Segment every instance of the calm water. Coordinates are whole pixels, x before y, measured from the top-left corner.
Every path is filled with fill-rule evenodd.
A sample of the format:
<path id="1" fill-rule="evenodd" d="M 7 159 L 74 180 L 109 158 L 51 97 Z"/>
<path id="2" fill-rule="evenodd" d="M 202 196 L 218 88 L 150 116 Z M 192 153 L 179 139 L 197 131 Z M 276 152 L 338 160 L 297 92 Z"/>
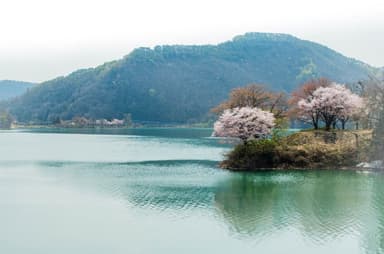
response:
<path id="1" fill-rule="evenodd" d="M 210 130 L 198 129 L 138 129 L 134 130 L 44 130 L 0 131 L 0 254 L 31 253 L 41 254 L 74 253 L 84 254 L 107 253 L 321 253 L 384 253 L 384 175 L 380 173 L 324 171 L 320 172 L 232 173 L 218 169 L 216 164 L 230 147 L 210 137 Z"/>

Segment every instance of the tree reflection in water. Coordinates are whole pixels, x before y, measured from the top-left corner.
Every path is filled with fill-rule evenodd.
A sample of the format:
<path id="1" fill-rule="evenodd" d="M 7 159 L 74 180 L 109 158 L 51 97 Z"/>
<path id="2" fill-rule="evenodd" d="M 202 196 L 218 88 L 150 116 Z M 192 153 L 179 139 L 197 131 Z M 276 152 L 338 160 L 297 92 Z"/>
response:
<path id="1" fill-rule="evenodd" d="M 86 188 L 93 188 L 125 201 L 128 205 L 144 211 L 154 210 L 172 217 L 181 217 L 194 215 L 203 216 L 213 216 L 228 227 L 231 233 L 237 237 L 259 241 L 284 232 L 292 232 L 300 234 L 302 239 L 312 244 L 319 245 L 346 237 L 353 237 L 366 253 L 379 253 L 384 251 L 384 174 L 380 172 L 367 174 L 359 172 L 339 171 L 232 173 L 225 172 L 214 168 L 215 162 L 170 161 L 159 163 L 155 162 L 126 164 L 69 164 L 47 165 L 45 173 L 70 179 L 70 183 Z M 59 167 L 64 170 L 52 170 L 52 167 Z"/>
<path id="2" fill-rule="evenodd" d="M 364 237 L 368 231 L 380 231 L 373 234 L 384 235 L 383 226 L 384 217 L 380 209 L 384 204 L 384 192 L 380 190 L 373 190 L 378 187 L 382 189 L 381 185 L 374 183 L 377 181 L 382 182 L 384 179 L 382 175 L 372 175 L 362 176 L 357 172 L 315 171 L 313 172 L 295 172 L 243 174 L 234 175 L 221 183 L 215 194 L 214 202 L 218 212 L 227 223 L 232 231 L 242 237 L 255 237 L 259 239 L 277 233 L 282 230 L 298 230 L 305 240 L 320 244 L 325 241 L 332 241 L 344 236 L 362 237 L 362 245 L 366 245 Z M 367 226 L 376 226 L 376 230 Z M 368 194 L 375 193 L 373 198 Z M 383 236 L 380 243 L 382 248 Z"/>

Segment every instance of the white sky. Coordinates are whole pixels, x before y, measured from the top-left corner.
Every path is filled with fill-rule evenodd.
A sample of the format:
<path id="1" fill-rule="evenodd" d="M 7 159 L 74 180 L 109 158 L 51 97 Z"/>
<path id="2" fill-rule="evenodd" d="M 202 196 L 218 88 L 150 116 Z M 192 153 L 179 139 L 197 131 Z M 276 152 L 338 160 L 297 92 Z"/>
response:
<path id="1" fill-rule="evenodd" d="M 199 44 L 216 43 L 228 40 L 234 36 L 248 32 L 273 32 L 288 33 L 309 40 L 321 43 L 346 55 L 366 62 L 375 66 L 384 66 L 384 0 L 321 0 L 316 1 L 306 0 L 238 0 L 234 1 L 218 0 L 82 0 L 0 0 L 0 79 L 10 79 L 30 81 L 41 81 L 67 74 L 77 69 L 96 66 L 107 61 L 118 59 L 127 54 L 133 49 L 140 46 L 152 46 L 166 44 Z"/>

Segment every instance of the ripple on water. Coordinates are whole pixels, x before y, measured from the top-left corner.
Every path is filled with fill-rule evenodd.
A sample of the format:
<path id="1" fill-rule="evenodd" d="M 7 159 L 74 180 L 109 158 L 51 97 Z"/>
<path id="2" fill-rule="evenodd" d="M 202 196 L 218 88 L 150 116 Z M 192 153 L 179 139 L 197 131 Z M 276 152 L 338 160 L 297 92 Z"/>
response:
<path id="1" fill-rule="evenodd" d="M 218 169 L 216 161 L 202 160 L 169 160 L 120 163 L 107 163 L 49 162 L 37 162 L 30 168 L 40 176 L 54 180 L 58 184 L 107 196 L 124 203 L 125 207 L 146 216 L 151 216 L 155 213 L 172 220 L 181 220 L 194 218 L 198 221 L 203 218 L 213 220 L 233 237 L 241 241 L 245 239 L 259 245 L 267 241 L 280 241 L 287 233 L 292 241 L 300 241 L 306 246 L 329 246 L 338 242 L 359 243 L 364 250 L 369 250 L 373 253 L 380 253 L 384 239 L 384 217 L 383 213 L 384 197 L 383 175 L 379 173 L 375 174 L 363 174 L 351 172 L 337 172 L 333 171 L 317 172 L 272 172 L 250 173 L 232 173 Z M 15 169 L 15 165 L 7 163 L 8 167 Z M 19 167 L 24 168 L 23 163 L 18 163 Z"/>
<path id="2" fill-rule="evenodd" d="M 167 210 L 174 211 L 200 209 L 205 209 L 211 206 L 215 186 L 214 183 L 219 179 L 226 176 L 229 173 L 216 168 L 217 161 L 210 161 L 177 160 L 175 161 L 153 161 L 134 163 L 85 163 L 63 162 L 44 162 L 40 164 L 45 166 L 44 173 L 60 179 L 64 182 L 69 182 L 83 188 L 86 186 L 100 192 L 107 193 L 133 207 L 163 211 Z"/>

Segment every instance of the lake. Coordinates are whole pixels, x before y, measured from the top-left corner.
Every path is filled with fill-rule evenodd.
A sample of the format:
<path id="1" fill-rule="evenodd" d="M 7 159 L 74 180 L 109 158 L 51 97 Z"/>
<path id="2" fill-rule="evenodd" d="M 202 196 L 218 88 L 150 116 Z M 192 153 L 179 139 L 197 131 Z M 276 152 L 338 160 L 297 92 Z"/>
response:
<path id="1" fill-rule="evenodd" d="M 114 129 L 110 130 L 58 129 L 13 130 L 0 132 L 0 253 L 8 254 L 29 253 L 43 254 L 74 253 L 84 254 L 109 253 L 346 253 L 384 253 L 384 175 L 380 173 L 337 171 L 234 173 L 217 168 L 218 163 L 232 146 L 210 136 L 211 129 L 189 129 L 155 128 L 150 129 Z"/>

